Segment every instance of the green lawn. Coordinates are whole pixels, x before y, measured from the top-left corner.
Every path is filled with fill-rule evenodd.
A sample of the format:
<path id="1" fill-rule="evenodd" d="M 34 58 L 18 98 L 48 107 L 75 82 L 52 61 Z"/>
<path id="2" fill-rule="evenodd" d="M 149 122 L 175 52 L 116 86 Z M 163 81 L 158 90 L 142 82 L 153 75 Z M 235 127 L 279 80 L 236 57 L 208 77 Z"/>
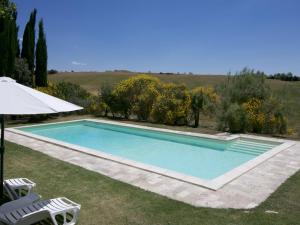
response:
<path id="1" fill-rule="evenodd" d="M 77 72 L 75 73 L 59 73 L 54 75 L 50 75 L 49 78 L 50 82 L 66 81 L 78 84 L 92 93 L 97 94 L 101 85 L 108 83 L 114 85 L 120 81 L 136 75 L 138 73 L 120 72 Z M 300 139 L 300 82 L 288 82 L 276 80 L 267 80 L 267 82 L 276 95 L 282 99 L 286 104 L 286 111 L 288 119 L 288 124 L 295 132 L 292 138 Z M 214 86 L 221 83 L 227 77 L 220 75 L 172 75 L 150 74 L 157 77 L 165 82 L 182 83 L 187 85 L 187 87 L 192 88 L 199 86 Z M 211 130 L 215 130 L 215 121 L 211 118 L 200 118 L 200 127 L 204 128 L 208 128 Z"/>
<path id="2" fill-rule="evenodd" d="M 27 177 L 35 181 L 38 185 L 36 191 L 40 193 L 45 198 L 65 196 L 81 204 L 82 206 L 79 225 L 124 225 L 128 224 L 133 225 L 137 224 L 152 225 L 193 225 L 207 225 L 278 225 L 293 225 L 300 224 L 300 172 L 297 173 L 283 184 L 270 198 L 257 208 L 250 210 L 216 209 L 204 208 L 198 208 L 157 195 L 109 178 L 74 165 L 69 164 L 32 150 L 6 141 L 7 150 L 5 157 L 5 177 Z M 267 210 L 273 210 L 278 212 L 278 214 L 268 214 L 264 212 Z"/>

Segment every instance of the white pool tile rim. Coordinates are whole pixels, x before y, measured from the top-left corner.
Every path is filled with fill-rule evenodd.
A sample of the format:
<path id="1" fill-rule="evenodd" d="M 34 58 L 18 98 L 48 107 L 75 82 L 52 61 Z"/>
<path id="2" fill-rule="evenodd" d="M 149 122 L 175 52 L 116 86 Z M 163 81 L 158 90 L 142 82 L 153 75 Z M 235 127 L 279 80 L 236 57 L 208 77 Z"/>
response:
<path id="1" fill-rule="evenodd" d="M 213 135 L 189 132 L 178 131 L 166 129 L 130 124 L 120 122 L 97 119 L 83 119 L 79 120 L 75 120 L 51 123 L 47 123 L 9 128 L 5 129 L 13 133 L 39 140 L 59 146 L 67 148 L 71 150 L 108 160 L 143 170 L 165 176 L 216 191 L 260 164 L 286 149 L 294 145 L 296 142 L 288 140 L 282 139 L 241 134 L 229 135 Z M 27 132 L 19 130 L 21 128 L 32 127 L 44 125 L 66 124 L 67 123 L 81 122 L 83 121 L 101 123 L 136 128 L 146 130 L 177 134 L 198 137 L 213 139 L 215 140 L 228 141 L 241 138 L 248 138 L 256 140 L 276 142 L 281 144 L 273 148 L 245 163 L 212 180 L 206 180 L 184 174 L 170 170 L 134 161 L 97 150 L 68 143 L 54 139 L 45 137 Z"/>

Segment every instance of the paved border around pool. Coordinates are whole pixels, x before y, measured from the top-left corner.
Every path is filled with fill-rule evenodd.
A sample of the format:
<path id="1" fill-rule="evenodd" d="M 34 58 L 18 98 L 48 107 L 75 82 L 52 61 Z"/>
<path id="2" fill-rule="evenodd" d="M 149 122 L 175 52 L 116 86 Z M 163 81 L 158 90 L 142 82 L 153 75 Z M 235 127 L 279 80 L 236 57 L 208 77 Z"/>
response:
<path id="1" fill-rule="evenodd" d="M 72 151 L 68 148 L 19 134 L 13 133 L 11 129 L 7 129 L 5 138 L 9 141 L 28 147 L 59 159 L 105 175 L 117 180 L 122 181 L 141 188 L 180 201 L 196 206 L 219 208 L 253 208 L 262 202 L 272 193 L 289 177 L 300 169 L 300 142 L 294 142 L 294 145 L 287 148 L 238 177 L 215 191 L 176 179 L 137 168 L 102 158 L 76 151 Z M 252 136 L 246 135 L 242 136 L 253 138 Z M 258 139 L 262 138 L 254 136 Z M 268 139 L 273 141 L 273 138 Z"/>
<path id="2" fill-rule="evenodd" d="M 51 123 L 36 125 L 25 126 L 7 129 L 12 132 L 54 144 L 87 154 L 106 159 L 155 173 L 166 176 L 186 182 L 204 187 L 213 190 L 217 190 L 225 185 L 258 165 L 264 161 L 272 157 L 287 148 L 295 144 L 295 142 L 286 140 L 261 137 L 257 138 L 249 135 L 224 135 L 226 136 L 204 134 L 188 132 L 177 131 L 165 129 L 142 126 L 138 125 L 128 124 L 113 121 L 90 119 L 83 119 L 81 120 L 76 120 L 65 122 Z M 177 134 L 212 139 L 222 141 L 228 141 L 240 138 L 241 137 L 245 137 L 253 139 L 276 142 L 281 144 L 268 151 L 239 166 L 216 178 L 211 180 L 206 180 L 184 174 L 170 170 L 142 163 L 106 153 L 103 151 L 96 150 L 89 148 L 68 143 L 54 139 L 45 137 L 20 130 L 17 128 L 33 127 L 37 126 L 61 124 L 80 122 L 82 121 L 109 124 L 146 130 Z"/>

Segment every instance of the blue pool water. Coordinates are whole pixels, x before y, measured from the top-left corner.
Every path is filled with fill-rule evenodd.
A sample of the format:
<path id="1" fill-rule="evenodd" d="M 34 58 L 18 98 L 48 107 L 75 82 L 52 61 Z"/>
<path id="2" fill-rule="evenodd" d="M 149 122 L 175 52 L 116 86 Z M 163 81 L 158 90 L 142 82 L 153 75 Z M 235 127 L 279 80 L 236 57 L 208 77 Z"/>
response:
<path id="1" fill-rule="evenodd" d="M 116 125 L 87 121 L 75 121 L 66 123 L 19 128 L 20 130 L 34 134 L 85 147 L 104 152 L 146 164 L 174 171 L 207 180 L 213 179 L 252 159 L 279 144 L 278 143 L 270 142 L 264 142 L 251 139 L 240 139 L 226 142 L 212 139 L 195 137 L 141 129 Z"/>

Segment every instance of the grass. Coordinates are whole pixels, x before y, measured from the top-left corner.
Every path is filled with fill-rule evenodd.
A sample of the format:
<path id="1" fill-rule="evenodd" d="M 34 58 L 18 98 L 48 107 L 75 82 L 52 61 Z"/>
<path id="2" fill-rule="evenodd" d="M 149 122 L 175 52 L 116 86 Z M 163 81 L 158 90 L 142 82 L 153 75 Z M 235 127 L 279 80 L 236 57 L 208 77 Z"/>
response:
<path id="1" fill-rule="evenodd" d="M 135 73 L 123 72 L 77 72 L 75 73 L 59 73 L 54 75 L 50 75 L 49 78 L 51 82 L 66 81 L 78 84 L 92 93 L 97 94 L 101 85 L 108 83 L 114 85 L 121 81 L 137 74 Z M 292 138 L 300 139 L 300 82 L 288 82 L 276 80 L 267 80 L 267 82 L 274 93 L 283 100 L 286 105 L 286 111 L 288 119 L 288 126 L 294 129 L 294 134 Z M 193 88 L 199 86 L 214 86 L 221 83 L 227 76 L 217 75 L 173 75 L 151 74 L 166 82 L 181 83 L 185 84 L 189 88 Z M 211 130 L 215 130 L 215 121 L 207 118 L 200 118 L 200 126 L 206 129 L 207 127 Z"/>
<path id="2" fill-rule="evenodd" d="M 43 154 L 21 146 L 6 141 L 5 168 L 5 177 L 27 177 L 33 180 L 37 183 L 37 192 L 42 194 L 43 198 L 51 198 L 61 196 L 65 196 L 81 204 L 82 208 L 80 214 L 79 224 L 84 225 L 128 225 L 166 225 L 170 224 L 175 225 L 191 225 L 195 224 L 208 225 L 262 225 L 294 225 L 299 224 L 300 218 L 300 171 L 290 178 L 274 193 L 265 202 L 255 209 L 246 210 L 198 208 L 157 195 L 109 178 L 99 174 L 65 162 L 55 159 Z M 278 212 L 278 214 L 267 214 L 265 210 L 272 210 Z"/>

